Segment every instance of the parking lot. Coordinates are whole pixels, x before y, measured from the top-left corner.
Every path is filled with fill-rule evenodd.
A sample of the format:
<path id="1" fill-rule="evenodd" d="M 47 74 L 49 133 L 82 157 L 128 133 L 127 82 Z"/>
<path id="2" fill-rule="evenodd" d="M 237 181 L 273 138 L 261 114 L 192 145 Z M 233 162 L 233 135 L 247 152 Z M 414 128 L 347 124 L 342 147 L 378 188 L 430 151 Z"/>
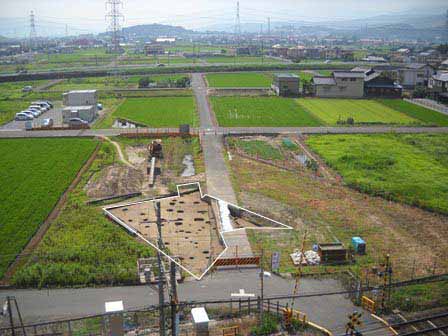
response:
<path id="1" fill-rule="evenodd" d="M 33 120 L 33 125 L 37 126 L 41 124 L 42 120 L 48 118 L 52 118 L 55 126 L 62 126 L 62 106 L 60 102 L 53 103 L 55 107 L 46 112 L 45 112 L 38 117 Z M 22 121 L 12 120 L 12 121 L 1 126 L 0 127 L 2 129 L 25 129 L 25 125 L 26 121 Z M 16 111 L 19 112 L 21 111 Z"/>

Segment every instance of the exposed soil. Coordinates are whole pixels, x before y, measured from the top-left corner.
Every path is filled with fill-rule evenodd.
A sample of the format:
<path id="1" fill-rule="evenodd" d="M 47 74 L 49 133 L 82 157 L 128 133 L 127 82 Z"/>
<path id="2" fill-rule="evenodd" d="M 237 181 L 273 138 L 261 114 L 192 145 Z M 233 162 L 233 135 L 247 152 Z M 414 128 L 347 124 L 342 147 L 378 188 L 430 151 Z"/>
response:
<path id="1" fill-rule="evenodd" d="M 349 247 L 351 236 L 361 236 L 366 240 L 368 256 L 357 258 L 362 263 L 378 263 L 386 253 L 390 253 L 395 269 L 395 279 L 409 277 L 415 259 L 415 275 L 428 275 L 434 271 L 439 272 L 448 270 L 448 217 L 377 197 L 372 197 L 354 190 L 337 181 L 320 178 L 316 179 L 312 172 L 306 169 L 295 172 L 289 172 L 255 161 L 236 156 L 231 162 L 234 182 L 239 186 L 239 197 L 244 205 L 255 211 L 261 212 L 281 221 L 297 226 L 291 218 L 295 214 L 302 220 L 313 238 L 333 241 L 335 237 Z M 291 251 L 296 246 L 291 246 Z"/>
<path id="2" fill-rule="evenodd" d="M 91 199 L 100 198 L 128 194 L 142 191 L 141 190 L 144 176 L 142 171 L 123 165 L 112 165 L 103 169 L 98 177 L 94 176 L 89 180 L 85 187 L 86 193 Z"/>
<path id="3" fill-rule="evenodd" d="M 220 242 L 215 220 L 211 214 L 211 210 L 209 204 L 201 199 L 198 191 L 193 193 L 160 200 L 162 223 L 162 237 L 167 249 L 169 249 L 171 256 L 179 257 L 182 265 L 198 276 L 202 274 L 218 255 L 223 251 L 223 247 Z M 109 211 L 138 231 L 147 239 L 155 244 L 158 234 L 155 211 L 153 202 L 142 203 L 121 207 Z"/>

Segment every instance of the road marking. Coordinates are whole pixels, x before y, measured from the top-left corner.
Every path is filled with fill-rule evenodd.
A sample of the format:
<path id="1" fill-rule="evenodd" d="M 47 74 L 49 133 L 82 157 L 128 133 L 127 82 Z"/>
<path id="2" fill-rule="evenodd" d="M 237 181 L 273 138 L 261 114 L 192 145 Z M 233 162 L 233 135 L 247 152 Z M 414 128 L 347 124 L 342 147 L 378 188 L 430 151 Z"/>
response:
<path id="1" fill-rule="evenodd" d="M 240 293 L 231 293 L 231 297 L 255 297 L 255 294 L 251 293 L 246 293 L 244 289 L 240 289 L 239 292 Z"/>

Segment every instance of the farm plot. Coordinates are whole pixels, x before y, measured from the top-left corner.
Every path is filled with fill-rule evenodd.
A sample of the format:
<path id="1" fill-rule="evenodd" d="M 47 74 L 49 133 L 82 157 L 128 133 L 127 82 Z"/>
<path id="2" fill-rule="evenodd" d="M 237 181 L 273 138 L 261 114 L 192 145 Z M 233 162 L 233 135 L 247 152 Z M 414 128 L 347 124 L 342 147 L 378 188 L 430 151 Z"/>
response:
<path id="1" fill-rule="evenodd" d="M 79 184 L 68 196 L 66 204 L 27 263 L 17 270 L 12 282 L 17 285 L 34 287 L 53 286 L 135 284 L 138 280 L 136 273 L 136 259 L 142 257 L 154 256 L 154 249 L 136 240 L 117 225 L 107 219 L 98 204 L 87 204 L 89 200 L 135 192 L 142 192 L 145 199 L 175 191 L 172 186 L 192 181 L 190 179 L 202 181 L 204 168 L 198 138 L 162 137 L 164 157 L 160 162 L 161 173 L 157 176 L 155 188 L 149 187 L 145 180 L 147 166 L 148 144 L 155 139 L 141 138 L 125 138 L 117 137 L 111 139 L 119 144 L 126 159 L 133 167 L 126 165 L 120 160 L 112 143 L 106 141 L 102 143 L 97 156 L 90 168 L 83 175 Z M 182 172 L 185 168 L 182 162 L 187 153 L 193 156 L 196 175 L 191 177 L 183 177 Z"/>
<path id="2" fill-rule="evenodd" d="M 8 266 L 27 243 L 45 219 L 60 197 L 94 149 L 96 142 L 89 139 L 37 139 L 5 140 L 1 139 L 0 144 L 0 165 L 2 173 L 0 177 L 0 188 L 2 192 L 0 196 L 0 245 L 0 277 L 2 277 Z"/>
<path id="3" fill-rule="evenodd" d="M 215 73 L 207 74 L 206 76 L 209 86 L 210 87 L 219 88 L 223 88 L 256 87 L 268 87 L 272 84 L 272 79 L 269 75 L 261 73 L 249 73 Z"/>
<path id="4" fill-rule="evenodd" d="M 145 125 L 149 127 L 177 127 L 182 124 L 190 124 L 192 127 L 198 125 L 198 119 L 195 106 L 195 102 L 193 97 L 156 97 L 152 98 L 128 98 L 112 113 L 112 117 L 116 119 L 125 119 L 132 122 Z"/>
<path id="5" fill-rule="evenodd" d="M 436 135 L 420 134 L 418 135 L 357 135 L 317 136 L 310 137 L 307 141 L 308 145 L 320 155 L 343 176 L 345 183 L 361 191 L 374 195 L 443 213 L 448 215 L 448 151 L 446 145 L 448 141 L 448 135 Z"/>
<path id="6" fill-rule="evenodd" d="M 411 117 L 419 120 L 429 125 L 444 126 L 448 126 L 448 116 L 430 109 L 414 104 L 410 103 L 406 101 L 394 99 L 386 99 L 378 101 L 395 110 L 403 113 Z"/>
<path id="7" fill-rule="evenodd" d="M 333 125 L 347 123 L 349 118 L 353 118 L 354 124 L 397 124 L 401 125 L 418 124 L 422 123 L 418 120 L 413 118 L 401 112 L 395 110 L 374 100 L 337 99 L 298 99 L 298 104 L 311 113 L 317 118 L 327 125 Z"/>
<path id="8" fill-rule="evenodd" d="M 313 170 L 305 167 L 292 172 L 240 156 L 230 148 L 233 157 L 239 157 L 230 161 L 231 173 L 234 189 L 238 191 L 238 200 L 242 206 L 294 227 L 294 232 L 264 232 L 249 231 L 248 234 L 254 254 L 262 248 L 266 251 L 279 251 L 281 255 L 280 272 L 295 272 L 296 268 L 291 261 L 289 254 L 300 248 L 305 229 L 307 233 L 306 250 L 311 249 L 313 244 L 338 240 L 349 246 L 352 236 L 361 236 L 367 241 L 367 255 L 356 257 L 356 264 L 352 266 L 313 266 L 302 269 L 307 273 L 332 272 L 347 267 L 357 274 L 363 274 L 364 270 L 383 261 L 385 253 L 390 253 L 394 267 L 394 277 L 397 281 L 415 276 L 431 275 L 434 264 L 438 264 L 436 272 L 445 272 L 448 268 L 448 217 L 380 197 L 374 197 L 358 191 L 336 180 L 316 176 Z M 428 147 L 429 139 L 418 140 L 418 146 Z M 442 150 L 440 138 L 434 148 L 434 152 Z M 346 140 L 347 146 L 357 142 Z M 415 162 L 412 167 L 418 169 L 419 162 Z M 268 253 L 266 260 L 271 260 Z"/>
<path id="9" fill-rule="evenodd" d="M 211 97 L 213 108 L 220 126 L 229 127 L 236 127 L 240 126 L 245 127 L 278 126 L 276 127 L 289 126 L 318 126 L 320 122 L 298 104 L 295 99 L 274 97 Z"/>

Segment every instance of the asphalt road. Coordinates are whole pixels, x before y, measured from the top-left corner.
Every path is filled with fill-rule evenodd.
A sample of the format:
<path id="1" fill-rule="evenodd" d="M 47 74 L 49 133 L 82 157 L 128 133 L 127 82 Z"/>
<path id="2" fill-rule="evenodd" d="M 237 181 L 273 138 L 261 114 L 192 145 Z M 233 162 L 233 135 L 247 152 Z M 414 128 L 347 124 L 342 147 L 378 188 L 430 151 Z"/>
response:
<path id="1" fill-rule="evenodd" d="M 226 128 L 219 127 L 215 128 L 208 128 L 191 129 L 195 132 L 200 132 L 203 134 L 232 135 L 268 134 L 370 134 L 393 133 L 448 133 L 448 127 L 400 127 L 378 126 L 372 126 L 368 127 L 260 127 L 244 128 L 240 127 Z M 100 129 L 78 130 L 63 130 L 41 131 L 28 131 L 18 128 L 0 128 L 0 138 L 15 138 L 38 137 L 77 137 L 84 136 L 88 137 L 97 136 L 116 136 L 127 133 L 131 131 L 135 132 L 136 129 L 129 130 L 119 129 Z M 178 132 L 178 128 L 168 128 L 158 129 L 154 128 L 148 129 L 139 127 L 138 132 L 151 132 L 159 134 Z"/>
<path id="2" fill-rule="evenodd" d="M 125 309 L 141 308 L 145 306 L 158 304 L 158 298 L 157 289 L 152 286 L 130 286 L 125 287 L 90 288 L 78 289 L 24 290 L 6 290 L 0 291 L 0 302 L 3 302 L 7 295 L 13 295 L 17 298 L 25 323 L 54 320 L 94 314 L 104 313 L 104 303 L 108 301 L 123 300 Z M 260 295 L 259 269 L 246 269 L 241 271 L 235 270 L 219 271 L 207 277 L 201 281 L 186 282 L 179 285 L 179 299 L 183 301 L 192 300 L 196 301 L 222 299 L 230 299 L 232 293 L 237 293 L 242 289 L 247 293 Z M 309 320 L 319 324 L 337 333 L 342 333 L 347 319 L 347 315 L 357 309 L 344 295 L 320 296 L 296 299 L 294 308 L 307 313 Z M 320 280 L 309 278 L 303 278 L 300 283 L 299 294 L 308 294 L 339 291 L 345 290 L 338 281 L 331 279 Z M 264 297 L 288 295 L 293 292 L 294 280 L 272 276 L 264 278 Z M 365 329 L 372 329 L 381 328 L 381 324 L 372 318 L 368 313 L 364 312 Z M 381 333 L 369 333 L 369 335 L 388 335 L 385 330 L 381 329 Z M 7 320 L 0 318 L 4 326 Z"/>

